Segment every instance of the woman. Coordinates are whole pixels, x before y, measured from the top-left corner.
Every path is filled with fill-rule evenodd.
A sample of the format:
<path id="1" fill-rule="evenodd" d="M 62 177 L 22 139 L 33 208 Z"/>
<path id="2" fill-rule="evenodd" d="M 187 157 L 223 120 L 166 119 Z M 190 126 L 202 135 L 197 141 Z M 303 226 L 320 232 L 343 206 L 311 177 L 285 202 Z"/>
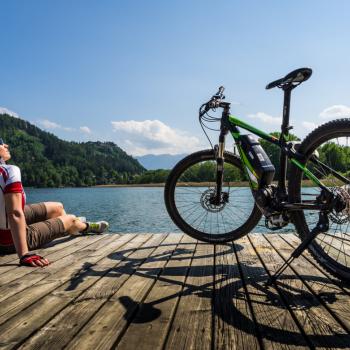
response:
<path id="1" fill-rule="evenodd" d="M 38 266 L 43 267 L 49 265 L 48 259 L 36 254 L 29 254 L 29 251 L 40 247 L 56 238 L 68 235 L 74 235 L 78 233 L 101 233 L 108 229 L 108 223 L 104 221 L 94 223 L 90 222 L 84 222 L 83 218 L 78 218 L 74 215 L 66 214 L 63 205 L 57 202 L 47 202 L 29 205 L 25 204 L 26 197 L 22 186 L 20 169 L 17 166 L 5 164 L 11 157 L 8 146 L 0 137 L 0 186 L 2 191 L 0 193 L 0 253 L 10 253 L 17 252 L 20 259 L 20 264 L 24 266 Z"/>

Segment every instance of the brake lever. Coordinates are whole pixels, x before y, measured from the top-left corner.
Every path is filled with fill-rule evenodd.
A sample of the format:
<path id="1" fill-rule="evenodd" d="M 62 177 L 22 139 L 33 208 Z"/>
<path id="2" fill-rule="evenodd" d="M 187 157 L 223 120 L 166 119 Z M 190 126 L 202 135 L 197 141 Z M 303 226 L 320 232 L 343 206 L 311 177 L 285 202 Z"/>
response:
<path id="1" fill-rule="evenodd" d="M 212 97 L 209 101 L 201 106 L 199 115 L 202 116 L 206 113 L 211 109 L 214 109 L 219 107 L 220 105 L 220 101 L 226 98 L 225 97 L 223 94 L 223 93 L 225 89 L 223 86 L 220 86 L 217 93 L 214 95 Z M 205 107 L 205 108 L 202 107 L 206 106 Z"/>
<path id="2" fill-rule="evenodd" d="M 223 93 L 225 89 L 223 86 L 220 86 L 218 92 L 211 98 L 218 99 L 225 99 L 225 95 L 224 97 Z"/>

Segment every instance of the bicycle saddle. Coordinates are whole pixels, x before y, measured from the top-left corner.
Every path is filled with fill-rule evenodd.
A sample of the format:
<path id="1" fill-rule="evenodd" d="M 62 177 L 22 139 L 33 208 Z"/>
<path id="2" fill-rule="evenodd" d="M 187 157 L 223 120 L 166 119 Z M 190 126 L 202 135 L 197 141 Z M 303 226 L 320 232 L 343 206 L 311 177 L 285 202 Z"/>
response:
<path id="1" fill-rule="evenodd" d="M 266 89 L 270 89 L 276 87 L 282 88 L 288 85 L 294 87 L 295 87 L 308 79 L 309 79 L 312 74 L 312 69 L 308 68 L 301 68 L 296 70 L 295 70 L 286 75 L 285 77 L 274 81 L 270 83 L 266 86 Z"/>

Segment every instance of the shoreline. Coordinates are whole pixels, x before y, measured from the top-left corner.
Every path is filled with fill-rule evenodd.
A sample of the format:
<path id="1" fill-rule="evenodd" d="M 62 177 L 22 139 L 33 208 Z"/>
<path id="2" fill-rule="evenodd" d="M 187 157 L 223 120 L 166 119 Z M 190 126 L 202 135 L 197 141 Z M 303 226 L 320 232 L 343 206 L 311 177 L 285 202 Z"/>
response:
<path id="1" fill-rule="evenodd" d="M 150 184 L 119 184 L 99 185 L 91 186 L 92 188 L 125 187 L 164 187 L 166 183 L 154 183 Z M 211 182 L 199 182 L 201 183 L 193 182 L 194 183 L 189 182 L 189 183 L 181 185 L 181 183 L 178 185 L 181 187 L 191 186 L 192 187 L 200 187 L 215 186 L 215 183 Z M 229 183 L 229 187 L 250 187 L 248 181 L 233 181 Z M 302 180 L 302 185 L 305 187 L 315 187 L 315 184 L 310 180 Z M 329 186 L 332 185 L 332 182 L 329 184 L 327 180 L 323 180 L 324 184 Z M 279 181 L 274 181 L 271 183 L 277 185 Z M 224 186 L 228 186 L 228 183 L 224 183 Z M 288 181 L 287 179 L 286 184 L 288 187 Z"/>
<path id="2" fill-rule="evenodd" d="M 50 189 L 81 188 L 146 188 L 144 187 L 153 188 L 161 188 L 165 186 L 165 183 L 151 183 L 147 184 L 112 184 L 100 185 L 76 187 L 69 186 L 65 187 L 24 187 L 29 189 L 31 188 L 40 189 L 38 188 L 46 189 Z M 184 184 L 183 187 L 188 186 L 196 187 L 200 187 L 215 186 L 215 183 L 204 182 L 199 183 L 192 183 Z M 231 182 L 229 187 L 249 187 L 249 181 L 238 181 L 236 182 Z M 303 180 L 303 186 L 308 187 L 313 187 L 314 185 L 311 180 Z M 277 184 L 277 181 L 273 181 L 273 184 Z M 227 182 L 226 184 L 223 186 L 227 186 Z M 288 186 L 288 181 L 287 184 Z"/>
<path id="3" fill-rule="evenodd" d="M 120 188 L 127 187 L 164 187 L 165 185 L 165 183 L 157 183 L 153 184 L 116 184 L 98 185 L 91 186 L 88 188 L 107 188 L 122 187 Z"/>

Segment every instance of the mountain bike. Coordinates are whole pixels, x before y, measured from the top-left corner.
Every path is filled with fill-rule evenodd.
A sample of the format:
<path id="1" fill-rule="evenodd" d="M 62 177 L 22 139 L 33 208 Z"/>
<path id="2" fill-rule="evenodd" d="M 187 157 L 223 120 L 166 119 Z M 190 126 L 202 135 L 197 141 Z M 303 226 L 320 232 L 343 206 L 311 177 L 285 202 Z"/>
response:
<path id="1" fill-rule="evenodd" d="M 218 92 L 199 108 L 199 121 L 210 143 L 208 135 L 205 130 L 210 122 L 220 122 L 218 144 L 209 149 L 193 153 L 181 160 L 171 171 L 166 181 L 164 195 L 167 210 L 172 220 L 182 231 L 199 240 L 212 243 L 221 243 L 235 240 L 251 232 L 264 215 L 266 229 L 277 230 L 293 223 L 302 242 L 285 264 L 276 273 L 276 277 L 285 269 L 287 265 L 307 248 L 318 262 L 335 276 L 350 280 L 350 151 L 349 143 L 350 133 L 350 119 L 345 118 L 330 121 L 314 130 L 301 142 L 290 141 L 289 132 L 292 128 L 289 123 L 291 94 L 292 90 L 311 77 L 312 69 L 303 68 L 292 71 L 284 77 L 268 84 L 265 89 L 277 87 L 283 89 L 284 97 L 281 131 L 278 137 L 266 133 L 232 115 L 230 111 L 230 103 L 225 101 L 224 88 L 220 87 Z M 276 169 L 261 145 L 262 140 L 279 148 L 279 162 L 276 180 L 274 180 Z M 225 138 L 230 132 L 235 142 L 234 152 L 225 151 Z M 218 109 L 222 110 L 221 117 L 216 117 L 209 114 Z M 337 159 L 338 154 L 343 156 L 341 166 Z M 241 134 L 240 129 L 246 130 L 253 134 Z"/>

